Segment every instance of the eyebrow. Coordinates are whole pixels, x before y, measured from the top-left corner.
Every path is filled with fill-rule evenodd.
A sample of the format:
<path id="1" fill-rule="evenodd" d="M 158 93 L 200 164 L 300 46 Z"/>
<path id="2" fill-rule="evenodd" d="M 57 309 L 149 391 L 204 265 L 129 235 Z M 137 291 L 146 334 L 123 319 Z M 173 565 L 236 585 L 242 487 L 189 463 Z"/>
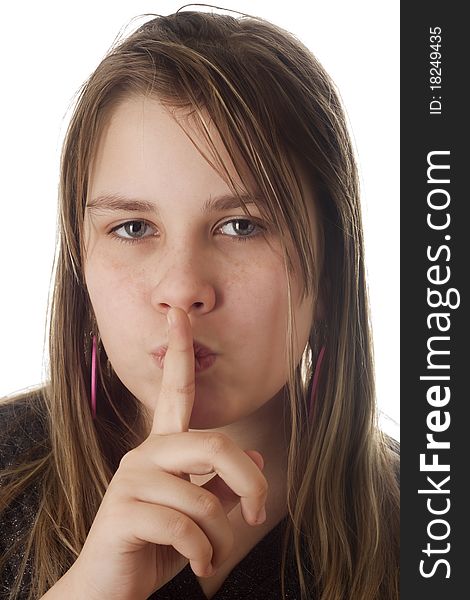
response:
<path id="1" fill-rule="evenodd" d="M 106 211 L 107 212 L 123 211 L 134 212 L 143 212 L 159 214 L 159 209 L 157 204 L 142 199 L 126 197 L 120 194 L 113 193 L 100 195 L 92 199 L 86 204 L 86 208 L 92 212 Z M 238 197 L 230 194 L 215 197 L 211 197 L 204 202 L 201 210 L 202 214 L 207 214 L 213 212 L 219 212 L 234 208 L 238 208 L 242 205 Z M 244 193 L 239 196 L 245 204 L 256 204 L 255 200 L 264 204 L 264 199 L 260 193 L 250 194 Z"/>

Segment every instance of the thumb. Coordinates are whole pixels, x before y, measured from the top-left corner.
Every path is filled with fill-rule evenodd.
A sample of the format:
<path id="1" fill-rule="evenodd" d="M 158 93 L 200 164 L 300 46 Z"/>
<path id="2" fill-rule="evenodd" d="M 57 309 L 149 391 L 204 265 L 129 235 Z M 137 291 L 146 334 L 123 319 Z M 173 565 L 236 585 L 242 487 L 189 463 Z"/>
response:
<path id="1" fill-rule="evenodd" d="M 217 496 L 222 505 L 227 515 L 231 511 L 240 503 L 240 498 L 225 482 L 217 473 L 216 475 L 203 485 L 202 487 Z M 245 450 L 245 452 L 262 471 L 264 467 L 264 461 L 262 456 L 258 451 L 252 450 Z"/>

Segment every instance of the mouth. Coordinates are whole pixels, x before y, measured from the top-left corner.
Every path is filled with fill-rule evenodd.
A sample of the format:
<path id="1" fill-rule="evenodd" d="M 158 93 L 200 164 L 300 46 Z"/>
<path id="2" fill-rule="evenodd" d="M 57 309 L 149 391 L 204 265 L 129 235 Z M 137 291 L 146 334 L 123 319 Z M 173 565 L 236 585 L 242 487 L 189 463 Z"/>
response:
<path id="1" fill-rule="evenodd" d="M 217 356 L 213 351 L 199 343 L 196 342 L 193 344 L 195 361 L 195 372 L 197 373 L 205 370 L 211 367 L 214 363 L 217 357 Z M 163 369 L 165 356 L 167 351 L 167 345 L 161 346 L 151 353 L 160 369 Z"/>

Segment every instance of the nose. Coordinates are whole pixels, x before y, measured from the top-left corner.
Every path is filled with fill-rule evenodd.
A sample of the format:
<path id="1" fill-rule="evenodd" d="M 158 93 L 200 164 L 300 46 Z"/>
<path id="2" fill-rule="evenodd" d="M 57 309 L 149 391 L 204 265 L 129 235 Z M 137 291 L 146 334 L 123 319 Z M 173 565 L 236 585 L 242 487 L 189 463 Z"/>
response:
<path id="1" fill-rule="evenodd" d="M 213 310 L 216 302 L 216 291 L 213 283 L 208 275 L 207 264 L 207 257 L 200 257 L 197 261 L 193 258 L 195 252 L 188 252 L 188 247 L 184 250 L 171 252 L 171 257 L 161 257 L 159 264 L 161 268 L 157 269 L 158 275 L 152 291 L 152 305 L 160 312 L 165 315 L 171 307 L 178 307 L 195 316 L 204 314 Z"/>

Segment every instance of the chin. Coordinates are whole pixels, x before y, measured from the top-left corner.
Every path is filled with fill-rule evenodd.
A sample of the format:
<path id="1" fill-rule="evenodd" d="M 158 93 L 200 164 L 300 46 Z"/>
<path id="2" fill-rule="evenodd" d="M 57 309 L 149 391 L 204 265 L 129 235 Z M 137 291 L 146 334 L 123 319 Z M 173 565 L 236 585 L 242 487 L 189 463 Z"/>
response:
<path id="1" fill-rule="evenodd" d="M 219 428 L 229 424 L 226 418 L 222 415 L 214 415 L 213 411 L 207 410 L 201 410 L 195 405 L 192 412 L 189 424 L 190 429 L 202 430 Z"/>

